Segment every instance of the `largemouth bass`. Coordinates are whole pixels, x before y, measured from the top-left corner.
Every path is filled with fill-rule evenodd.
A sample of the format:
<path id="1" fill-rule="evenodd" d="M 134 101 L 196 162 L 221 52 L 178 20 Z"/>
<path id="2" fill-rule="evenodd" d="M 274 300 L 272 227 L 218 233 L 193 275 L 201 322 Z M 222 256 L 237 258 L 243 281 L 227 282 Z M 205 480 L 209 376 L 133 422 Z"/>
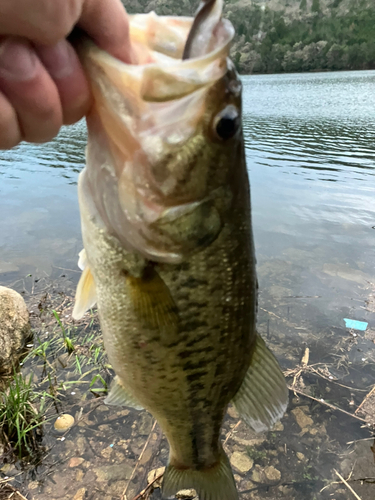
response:
<path id="1" fill-rule="evenodd" d="M 257 284 L 251 222 L 249 185 L 246 166 L 241 121 L 241 83 L 228 56 L 234 32 L 232 25 L 221 17 L 223 0 L 206 0 L 201 3 L 195 18 L 158 17 L 154 13 L 130 16 L 130 34 L 135 64 L 123 64 L 87 41 L 82 44 L 80 53 L 92 86 L 94 105 L 87 119 L 88 131 L 87 164 L 79 178 L 79 199 L 84 247 L 79 264 L 83 271 L 77 290 L 74 317 L 78 319 L 97 302 L 106 351 L 116 375 L 106 402 L 147 410 L 157 419 L 169 442 L 170 455 L 163 482 L 163 496 L 168 497 L 185 488 L 195 488 L 201 500 L 236 500 L 238 496 L 231 468 L 220 441 L 220 430 L 228 404 L 232 401 L 244 421 L 257 431 L 268 429 L 284 414 L 288 398 L 286 384 L 277 362 L 256 331 Z"/>

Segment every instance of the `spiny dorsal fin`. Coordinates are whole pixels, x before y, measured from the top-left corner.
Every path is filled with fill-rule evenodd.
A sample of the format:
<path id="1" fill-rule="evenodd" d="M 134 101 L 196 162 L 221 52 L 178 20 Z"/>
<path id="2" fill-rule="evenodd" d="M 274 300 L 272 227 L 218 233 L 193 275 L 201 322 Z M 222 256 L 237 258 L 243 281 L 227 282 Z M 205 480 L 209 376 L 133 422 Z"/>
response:
<path id="1" fill-rule="evenodd" d="M 118 376 L 115 376 L 110 388 L 110 392 L 104 401 L 104 403 L 108 405 L 121 406 L 125 406 L 133 408 L 137 410 L 142 410 L 143 408 L 139 404 L 128 392 L 122 385 Z"/>
<path id="2" fill-rule="evenodd" d="M 80 320 L 87 311 L 94 306 L 97 300 L 94 280 L 91 272 L 86 261 L 85 266 L 77 287 L 74 307 L 72 315 L 74 320 Z"/>
<path id="3" fill-rule="evenodd" d="M 286 410 L 288 402 L 288 391 L 284 376 L 275 357 L 267 347 L 262 338 L 258 334 L 255 349 L 250 366 L 239 390 L 233 399 L 233 403 L 242 419 L 252 428 L 257 432 L 261 432 L 269 429 L 282 417 Z"/>

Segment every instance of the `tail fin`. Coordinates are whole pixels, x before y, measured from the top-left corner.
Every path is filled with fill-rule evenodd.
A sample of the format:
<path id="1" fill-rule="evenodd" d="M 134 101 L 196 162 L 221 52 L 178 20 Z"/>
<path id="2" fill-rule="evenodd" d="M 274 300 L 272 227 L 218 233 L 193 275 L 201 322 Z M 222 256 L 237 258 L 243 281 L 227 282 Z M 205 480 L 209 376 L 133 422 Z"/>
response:
<path id="1" fill-rule="evenodd" d="M 169 464 L 166 469 L 164 474 L 162 488 L 162 494 L 163 498 L 173 497 L 178 492 L 184 489 L 195 489 L 200 500 L 238 500 L 238 495 L 234 478 L 228 458 L 223 450 L 221 450 L 220 459 L 216 464 L 208 468 L 200 470 L 196 470 L 190 469 L 180 470 Z"/>

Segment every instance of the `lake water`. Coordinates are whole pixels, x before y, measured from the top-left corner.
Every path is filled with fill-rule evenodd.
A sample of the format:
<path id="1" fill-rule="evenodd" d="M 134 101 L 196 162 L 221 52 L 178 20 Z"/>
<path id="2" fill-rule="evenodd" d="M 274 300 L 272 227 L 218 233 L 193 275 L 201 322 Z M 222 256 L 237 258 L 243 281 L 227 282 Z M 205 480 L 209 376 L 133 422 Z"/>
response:
<path id="1" fill-rule="evenodd" d="M 268 434 L 255 451 L 248 452 L 254 461 L 252 470 L 235 476 L 244 499 L 283 498 L 300 500 L 333 498 L 337 500 L 352 498 L 348 486 L 341 483 L 335 471 L 350 480 L 349 484 L 363 500 L 374 499 L 375 464 L 370 430 L 362 419 L 365 415 L 359 411 L 357 418 L 329 407 L 333 405 L 351 414 L 359 407 L 375 382 L 375 105 L 375 71 L 356 72 L 254 76 L 244 77 L 244 126 L 247 159 L 251 185 L 253 220 L 260 287 L 259 329 L 278 357 L 296 391 L 291 397 L 291 406 L 283 422 L 283 429 Z M 0 283 L 20 290 L 28 289 L 28 279 L 55 278 L 64 273 L 77 283 L 77 255 L 82 246 L 76 188 L 78 174 L 84 165 L 85 126 L 83 122 L 63 130 L 57 139 L 46 145 L 23 144 L 11 151 L 0 153 Z M 242 440 L 248 438 L 248 431 L 241 424 L 228 436 L 229 449 L 244 452 Z M 365 333 L 345 328 L 344 317 L 369 323 Z M 265 478 L 264 472 L 270 465 L 282 474 L 276 481 Z M 300 366 L 301 359 L 307 347 L 309 351 L 308 365 Z M 226 423 L 229 429 L 235 425 L 233 414 Z M 31 498 L 44 499 L 42 490 Z M 88 498 L 98 498 L 88 489 Z"/>

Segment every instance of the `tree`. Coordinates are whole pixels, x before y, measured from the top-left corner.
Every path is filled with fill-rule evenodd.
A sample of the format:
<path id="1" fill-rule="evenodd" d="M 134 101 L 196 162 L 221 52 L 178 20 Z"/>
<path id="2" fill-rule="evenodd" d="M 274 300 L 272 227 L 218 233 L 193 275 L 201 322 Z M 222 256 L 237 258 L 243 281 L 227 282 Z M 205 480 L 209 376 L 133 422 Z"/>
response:
<path id="1" fill-rule="evenodd" d="M 313 0 L 311 10 L 312 12 L 316 12 L 316 13 L 320 12 L 320 0 Z"/>
<path id="2" fill-rule="evenodd" d="M 307 7 L 307 5 L 306 0 L 301 0 L 300 5 L 300 10 L 302 10 L 306 11 Z"/>

